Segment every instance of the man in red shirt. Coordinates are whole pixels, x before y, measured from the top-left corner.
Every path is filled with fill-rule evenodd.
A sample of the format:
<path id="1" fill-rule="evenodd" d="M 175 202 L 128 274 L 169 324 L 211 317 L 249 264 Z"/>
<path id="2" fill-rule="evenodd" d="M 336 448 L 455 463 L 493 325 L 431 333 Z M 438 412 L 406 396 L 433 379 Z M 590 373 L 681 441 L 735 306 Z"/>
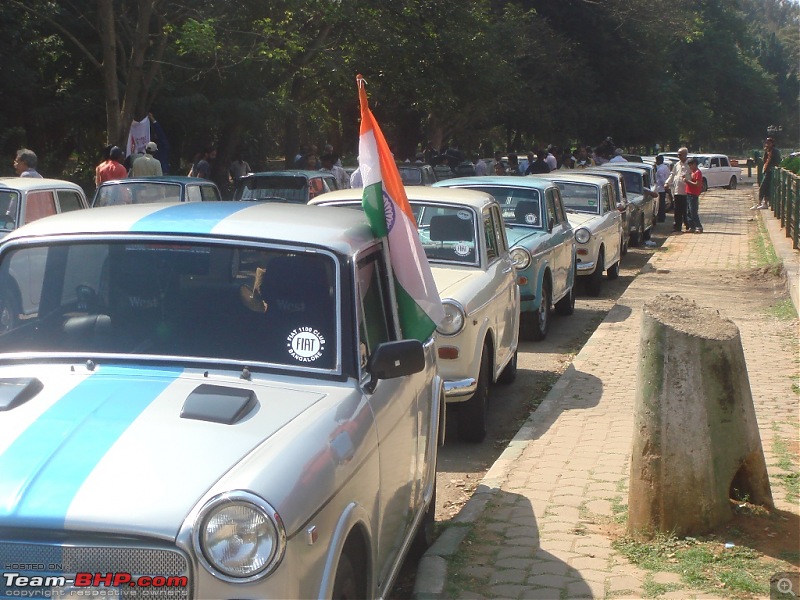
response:
<path id="1" fill-rule="evenodd" d="M 686 192 L 690 231 L 690 233 L 702 233 L 703 229 L 699 217 L 699 196 L 702 192 L 702 174 L 698 166 L 698 160 L 693 157 L 688 159 L 687 164 L 689 168 L 689 172 L 685 174 L 684 179 L 686 186 Z"/>
<path id="2" fill-rule="evenodd" d="M 121 162 L 123 157 L 123 152 L 118 146 L 113 146 L 110 151 L 108 160 L 101 163 L 96 169 L 96 184 L 97 186 L 106 181 L 125 178 L 127 175 L 127 170 Z"/>

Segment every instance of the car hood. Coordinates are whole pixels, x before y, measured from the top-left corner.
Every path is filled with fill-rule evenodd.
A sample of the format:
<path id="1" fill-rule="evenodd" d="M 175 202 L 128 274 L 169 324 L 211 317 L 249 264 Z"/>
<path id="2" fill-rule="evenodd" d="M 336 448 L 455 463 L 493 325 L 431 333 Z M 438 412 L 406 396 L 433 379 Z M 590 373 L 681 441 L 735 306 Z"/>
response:
<path id="1" fill-rule="evenodd" d="M 599 218 L 599 215 L 594 215 L 586 213 L 573 213 L 571 212 L 567 214 L 568 220 L 572 227 L 575 228 L 582 226 L 591 226 L 593 222 Z"/>
<path id="2" fill-rule="evenodd" d="M 443 298 L 452 298 L 459 301 L 463 304 L 472 294 L 468 290 L 472 284 L 480 281 L 483 271 L 476 267 L 445 267 L 432 264 L 431 269 L 439 294 Z"/>
<path id="3" fill-rule="evenodd" d="M 522 246 L 531 251 L 535 251 L 536 247 L 546 239 L 549 234 L 545 231 L 522 226 L 506 225 L 506 234 L 509 247 Z"/>
<path id="4" fill-rule="evenodd" d="M 173 539 L 188 513 L 208 489 L 249 453 L 327 394 L 274 382 L 250 381 L 231 376 L 209 378 L 201 371 L 140 366 L 37 364 L 0 368 L 0 386 L 8 388 L 10 380 L 40 382 L 15 395 L 11 408 L 2 409 L 10 394 L 0 395 L 0 527 L 25 527 L 138 534 Z M 212 413 L 222 402 L 251 391 L 257 399 L 228 424 L 215 421 Z M 200 385 L 213 383 L 224 397 L 215 396 L 210 406 L 193 405 L 193 419 L 180 414 L 192 405 L 186 400 Z"/>

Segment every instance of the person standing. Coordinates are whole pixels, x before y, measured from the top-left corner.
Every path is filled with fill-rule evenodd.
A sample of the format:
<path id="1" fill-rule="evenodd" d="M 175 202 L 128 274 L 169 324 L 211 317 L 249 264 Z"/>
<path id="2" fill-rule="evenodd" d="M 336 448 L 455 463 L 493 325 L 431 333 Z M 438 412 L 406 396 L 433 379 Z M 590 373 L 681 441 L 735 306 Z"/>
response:
<path id="1" fill-rule="evenodd" d="M 474 166 L 475 174 L 477 176 L 483 176 L 487 175 L 487 166 L 485 162 L 480 158 L 480 154 L 476 152 L 472 156 L 472 162 Z"/>
<path id="2" fill-rule="evenodd" d="M 38 163 L 38 159 L 35 153 L 31 149 L 23 148 L 18 150 L 13 165 L 16 172 L 17 176 L 21 177 L 42 178 L 42 175 L 35 169 Z"/>
<path id="3" fill-rule="evenodd" d="M 542 150 L 534 149 L 535 159 L 529 163 L 524 175 L 531 175 L 549 173 L 551 170 L 549 165 L 546 160 L 547 150 Z"/>
<path id="4" fill-rule="evenodd" d="M 587 146 L 579 146 L 578 153 L 575 162 L 575 169 L 581 169 L 596 166 L 595 162 L 590 155 Z"/>
<path id="5" fill-rule="evenodd" d="M 122 149 L 116 146 L 112 146 L 109 152 L 108 159 L 100 164 L 96 169 L 96 175 L 95 182 L 98 187 L 103 183 L 107 181 L 125 178 L 127 175 L 127 170 L 122 163 L 123 157 L 123 153 Z"/>
<path id="6" fill-rule="evenodd" d="M 338 189 L 348 189 L 350 186 L 350 178 L 343 167 L 336 165 L 337 156 L 327 153 L 322 155 L 320 159 L 322 166 L 321 171 L 333 174 L 337 182 Z"/>
<path id="7" fill-rule="evenodd" d="M 665 183 L 665 188 L 669 187 L 673 193 L 674 205 L 674 218 L 673 231 L 678 232 L 682 231 L 684 223 L 688 231 L 690 226 L 687 214 L 687 205 L 685 177 L 689 169 L 687 163 L 688 150 L 685 146 L 678 150 L 678 160 L 673 166 L 670 174 Z"/>
<path id="8" fill-rule="evenodd" d="M 623 162 L 629 162 L 623 157 L 624 152 L 622 148 L 617 148 L 614 152 L 614 156 L 609 160 L 610 163 Z"/>
<path id="9" fill-rule="evenodd" d="M 664 222 L 666 219 L 666 191 L 665 184 L 670 174 L 670 169 L 664 162 L 664 158 L 662 155 L 658 155 L 655 160 L 657 165 L 656 174 L 656 189 L 659 199 L 657 218 L 657 222 Z"/>
<path id="10" fill-rule="evenodd" d="M 212 148 L 205 148 L 201 154 L 200 158 L 194 164 L 189 174 L 189 176 L 197 177 L 205 179 L 211 179 L 211 166 L 210 162 L 216 158 L 216 150 Z"/>
<path id="11" fill-rule="evenodd" d="M 242 157 L 241 153 L 237 153 L 234 160 L 229 167 L 229 182 L 235 185 L 240 178 L 252 172 L 250 165 Z"/>
<path id="12" fill-rule="evenodd" d="M 163 174 L 161 163 L 153 156 L 158 149 L 156 143 L 151 141 L 146 144 L 145 149 L 145 153 L 134 160 L 128 177 L 162 176 Z"/>
<path id="13" fill-rule="evenodd" d="M 775 146 L 775 141 L 773 137 L 767 137 L 765 143 L 762 176 L 759 186 L 759 202 L 750 209 L 767 209 L 770 194 L 773 183 L 775 168 L 780 164 L 781 160 L 780 152 Z"/>
<path id="14" fill-rule="evenodd" d="M 699 216 L 699 197 L 702 192 L 702 174 L 698 166 L 698 160 L 694 157 L 687 159 L 687 164 L 689 168 L 688 173 L 683 177 L 686 184 L 686 195 L 689 218 L 689 232 L 694 233 L 703 233 L 703 228 Z"/>

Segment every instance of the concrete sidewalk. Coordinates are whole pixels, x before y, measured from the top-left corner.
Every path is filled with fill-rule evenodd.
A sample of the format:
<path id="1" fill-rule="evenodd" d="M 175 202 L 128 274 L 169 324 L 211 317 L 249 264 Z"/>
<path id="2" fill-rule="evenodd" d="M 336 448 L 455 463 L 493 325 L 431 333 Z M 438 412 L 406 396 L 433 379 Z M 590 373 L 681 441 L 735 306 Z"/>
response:
<path id="1" fill-rule="evenodd" d="M 673 590 L 660 597 L 686 598 L 711 596 L 682 583 L 678 573 L 653 573 L 634 566 L 612 548 L 612 537 L 622 532 L 618 516 L 626 511 L 633 428 L 633 414 L 642 305 L 660 293 L 678 294 L 733 320 L 740 331 L 776 508 L 797 513 L 775 476 L 786 473 L 777 466 L 774 439 L 797 441 L 800 403 L 792 386 L 797 383 L 798 321 L 771 315 L 768 308 L 785 300 L 787 283 L 758 268 L 755 246 L 761 221 L 767 226 L 777 253 L 784 261 L 796 307 L 800 257 L 768 211 L 751 211 L 753 188 L 749 185 L 734 191 L 715 190 L 702 195 L 701 213 L 705 233 L 670 235 L 614 306 L 571 365 L 482 480 L 476 492 L 419 563 L 415 589 L 415 598 L 643 598 L 645 582 L 662 584 Z M 657 230 L 664 235 L 672 226 L 669 219 Z"/>

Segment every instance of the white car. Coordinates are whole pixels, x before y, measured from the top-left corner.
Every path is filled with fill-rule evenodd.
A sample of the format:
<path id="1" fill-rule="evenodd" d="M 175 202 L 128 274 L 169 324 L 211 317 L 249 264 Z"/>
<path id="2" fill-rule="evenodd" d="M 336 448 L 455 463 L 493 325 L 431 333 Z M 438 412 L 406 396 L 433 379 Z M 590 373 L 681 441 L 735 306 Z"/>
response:
<path id="1" fill-rule="evenodd" d="M 701 154 L 689 154 L 689 157 L 696 158 L 703 177 L 703 191 L 707 191 L 707 189 L 722 187 L 728 189 L 736 189 L 741 178 L 741 168 L 737 166 L 732 166 L 727 155 L 721 154 Z"/>
<path id="2" fill-rule="evenodd" d="M 518 336 L 520 309 L 520 292 L 516 282 L 516 272 L 509 251 L 501 208 L 489 193 L 468 190 L 414 186 L 405 188 L 412 209 L 417 219 L 418 231 L 445 309 L 446 319 L 438 326 L 435 338 L 439 371 L 444 380 L 446 401 L 457 406 L 459 436 L 463 441 L 480 442 L 485 438 L 487 405 L 490 383 L 511 383 L 516 377 Z M 349 189 L 322 195 L 309 203 L 360 208 L 362 189 Z"/>
<path id="3" fill-rule="evenodd" d="M 574 174 L 567 171 L 560 171 L 538 176 L 554 181 L 560 190 L 563 203 L 567 212 L 567 216 L 573 228 L 577 245 L 577 274 L 585 280 L 587 292 L 593 296 L 599 296 L 602 285 L 602 276 L 605 271 L 609 279 L 616 279 L 619 274 L 619 269 L 622 252 L 624 232 L 622 216 L 615 204 L 614 194 L 611 184 L 606 178 L 590 175 Z"/>

